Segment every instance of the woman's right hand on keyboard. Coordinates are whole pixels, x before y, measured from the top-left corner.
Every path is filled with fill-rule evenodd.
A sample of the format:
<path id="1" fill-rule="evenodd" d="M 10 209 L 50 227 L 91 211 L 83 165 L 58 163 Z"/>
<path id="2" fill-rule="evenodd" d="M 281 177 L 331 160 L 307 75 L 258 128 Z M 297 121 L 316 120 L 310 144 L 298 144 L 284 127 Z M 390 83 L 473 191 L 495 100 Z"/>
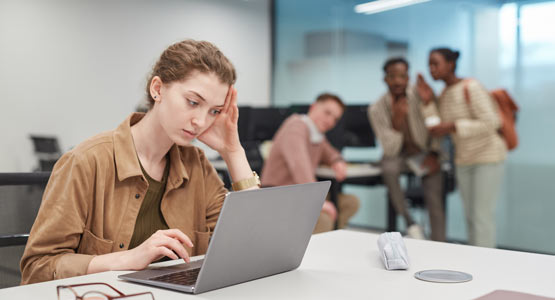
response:
<path id="1" fill-rule="evenodd" d="M 166 230 L 159 230 L 156 232 L 148 239 L 134 249 L 129 250 L 129 262 L 133 267 L 132 269 L 140 270 L 145 268 L 151 263 L 160 259 L 165 256 L 174 259 L 183 258 L 186 262 L 190 261 L 189 255 L 183 245 L 184 244 L 189 247 L 193 247 L 193 243 L 188 236 L 178 229 L 170 229 Z"/>
<path id="2" fill-rule="evenodd" d="M 183 258 L 186 262 L 190 262 L 189 256 L 183 244 L 189 247 L 194 246 L 190 238 L 181 231 L 177 229 L 170 229 L 166 230 L 159 230 L 141 244 L 134 249 L 102 255 L 96 256 L 90 261 L 87 271 L 88 274 L 105 271 L 114 270 L 140 270 L 145 268 L 151 263 L 165 256 L 174 259 Z"/>

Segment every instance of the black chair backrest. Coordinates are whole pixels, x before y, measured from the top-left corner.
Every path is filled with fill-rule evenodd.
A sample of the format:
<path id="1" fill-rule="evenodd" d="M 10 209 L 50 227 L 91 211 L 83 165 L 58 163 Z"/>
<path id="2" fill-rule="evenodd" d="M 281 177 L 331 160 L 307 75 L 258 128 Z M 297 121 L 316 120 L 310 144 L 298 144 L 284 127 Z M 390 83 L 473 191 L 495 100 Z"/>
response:
<path id="1" fill-rule="evenodd" d="M 289 108 L 289 113 L 291 114 L 295 113 L 300 114 L 307 114 L 309 109 L 310 105 L 306 104 L 292 104 Z"/>
<path id="2" fill-rule="evenodd" d="M 5 232 L 0 232 L 0 247 L 5 247 L 19 245 L 25 245 L 27 241 L 29 231 L 36 216 L 42 195 L 43 190 L 47 183 L 51 172 L 33 172 L 31 173 L 0 173 L 0 185 L 3 189 L 0 198 L 0 206 L 2 209 L 0 222 L 4 223 L 0 228 Z M 14 186 L 23 186 L 18 188 Z"/>
<path id="3" fill-rule="evenodd" d="M 29 233 L 34 222 L 40 206 L 44 189 L 50 176 L 50 172 L 38 172 L 34 173 L 0 173 L 0 258 L 0 288 L 5 288 L 19 285 L 21 278 L 19 262 L 23 253 L 28 239 Z"/>
<path id="4" fill-rule="evenodd" d="M 240 141 L 247 141 L 248 139 L 249 127 L 250 116 L 252 108 L 253 107 L 247 106 L 239 106 L 238 109 L 239 109 L 238 130 L 239 137 Z"/>
<path id="5" fill-rule="evenodd" d="M 266 140 L 271 140 L 285 119 L 294 113 L 303 114 L 308 113 L 310 105 L 306 104 L 292 104 L 289 108 L 273 107 L 266 108 L 246 107 L 239 107 L 239 119 L 238 123 L 239 131 L 239 135 L 242 142 L 251 141 L 255 141 L 262 142 Z M 344 115 L 338 123 L 335 128 L 326 133 L 327 138 L 334 147 L 340 150 L 345 147 L 376 147 L 375 137 L 367 115 L 367 105 L 348 105 L 345 109 Z"/>
<path id="6" fill-rule="evenodd" d="M 289 109 L 285 108 L 272 107 L 268 108 L 258 108 L 252 107 L 249 113 L 248 128 L 245 141 L 260 141 L 271 140 L 283 122 L 289 115 Z"/>
<path id="7" fill-rule="evenodd" d="M 54 153 L 61 154 L 61 150 L 60 149 L 57 138 L 53 136 L 48 136 L 30 135 L 31 140 L 33 141 L 34 149 L 36 153 Z"/>
<path id="8" fill-rule="evenodd" d="M 375 147 L 376 143 L 374 133 L 369 121 L 367 112 L 368 106 L 366 105 L 347 105 L 343 118 L 344 124 L 343 123 L 345 135 L 344 142 L 345 142 L 344 146 L 349 147 Z"/>
<path id="9" fill-rule="evenodd" d="M 238 128 L 240 140 L 247 153 L 248 158 L 252 168 L 256 170 L 263 165 L 263 160 L 260 155 L 258 147 L 261 143 L 267 140 L 272 140 L 275 134 L 287 117 L 294 113 L 300 114 L 304 114 L 308 113 L 310 105 L 304 104 L 294 104 L 287 108 L 277 107 L 268 107 L 264 108 L 245 106 L 239 107 L 239 113 Z M 344 115 L 335 127 L 326 134 L 328 140 L 336 149 L 341 150 L 345 147 L 372 147 L 376 146 L 374 134 L 367 116 L 367 105 L 350 105 L 346 107 Z"/>
<path id="10" fill-rule="evenodd" d="M 259 141 L 245 141 L 247 142 L 242 142 L 242 145 L 245 150 L 245 152 L 247 159 L 248 160 L 252 170 L 260 174 L 263 166 L 264 161 L 260 152 L 260 147 L 259 149 L 261 142 Z"/>
<path id="11" fill-rule="evenodd" d="M 33 143 L 35 155 L 37 156 L 39 166 L 38 167 L 38 171 L 52 171 L 53 167 L 57 160 L 61 157 L 62 153 L 58 143 L 57 137 L 53 136 L 29 135 Z"/>

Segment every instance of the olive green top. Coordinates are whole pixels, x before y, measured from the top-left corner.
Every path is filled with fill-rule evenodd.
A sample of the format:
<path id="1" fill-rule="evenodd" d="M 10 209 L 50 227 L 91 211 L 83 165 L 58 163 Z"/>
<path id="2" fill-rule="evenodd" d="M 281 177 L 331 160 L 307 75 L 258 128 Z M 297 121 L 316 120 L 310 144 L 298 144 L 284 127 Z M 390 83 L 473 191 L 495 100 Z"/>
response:
<path id="1" fill-rule="evenodd" d="M 160 204 L 166 189 L 166 185 L 169 172 L 169 168 L 170 164 L 169 160 L 169 156 L 166 156 L 167 160 L 163 176 L 161 182 L 159 182 L 149 176 L 141 164 L 141 169 L 148 182 L 148 188 L 138 214 L 130 244 L 128 249 L 132 249 L 138 246 L 150 237 L 154 233 L 158 230 L 169 229 L 169 228 L 162 214 Z"/>

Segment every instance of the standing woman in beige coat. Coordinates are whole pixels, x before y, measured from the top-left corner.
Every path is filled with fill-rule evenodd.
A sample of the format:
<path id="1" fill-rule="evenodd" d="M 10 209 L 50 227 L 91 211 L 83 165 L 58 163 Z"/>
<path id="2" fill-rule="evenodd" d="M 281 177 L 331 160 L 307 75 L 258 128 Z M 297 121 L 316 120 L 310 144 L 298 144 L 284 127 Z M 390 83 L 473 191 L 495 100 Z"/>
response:
<path id="1" fill-rule="evenodd" d="M 456 179 L 463 202 L 467 224 L 468 244 L 487 247 L 496 247 L 496 237 L 495 212 L 504 172 L 504 161 L 506 157 L 507 147 L 498 132 L 501 122 L 496 105 L 487 90 L 477 81 L 473 79 L 465 79 L 457 77 L 455 71 L 459 52 L 446 48 L 437 48 L 430 51 L 429 62 L 430 72 L 434 80 L 442 80 L 446 86 L 435 105 L 431 89 L 420 74 L 417 82 L 420 95 L 428 106 L 425 110 L 426 117 L 437 109 L 442 123 L 429 129 L 432 136 L 439 137 L 451 134 L 455 149 Z"/>
<path id="2" fill-rule="evenodd" d="M 257 188 L 257 176 L 252 172 L 237 133 L 238 109 L 234 85 L 236 78 L 235 69 L 229 60 L 210 42 L 186 40 L 172 45 L 165 50 L 154 67 L 146 86 L 147 98 L 151 107 L 146 114 L 132 114 L 114 130 L 99 134 L 83 142 L 64 155 L 55 166 L 44 194 L 40 210 L 33 226 L 21 262 L 22 284 L 38 282 L 111 270 L 138 270 L 164 257 L 189 261 L 189 256 L 203 254 L 207 249 L 210 236 L 214 228 L 227 190 L 200 149 L 189 145 L 195 137 L 218 152 L 227 164 L 235 189 Z"/>

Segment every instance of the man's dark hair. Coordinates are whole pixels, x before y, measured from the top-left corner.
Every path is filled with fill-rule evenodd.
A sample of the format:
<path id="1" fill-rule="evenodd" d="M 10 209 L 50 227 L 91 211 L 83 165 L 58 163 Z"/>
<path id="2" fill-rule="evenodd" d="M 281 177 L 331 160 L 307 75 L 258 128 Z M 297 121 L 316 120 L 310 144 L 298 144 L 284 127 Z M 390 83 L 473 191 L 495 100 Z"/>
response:
<path id="1" fill-rule="evenodd" d="M 331 100 L 336 102 L 343 110 L 345 109 L 345 105 L 343 101 L 342 101 L 340 97 L 334 94 L 328 93 L 322 93 L 316 98 L 315 103 L 318 102 L 322 102 L 327 100 Z"/>
<path id="2" fill-rule="evenodd" d="M 383 67 L 383 71 L 386 73 L 387 73 L 387 69 L 391 66 L 398 63 L 403 63 L 406 67 L 408 72 L 409 67 L 409 63 L 408 62 L 405 58 L 401 57 L 393 57 L 395 58 L 391 58 L 386 61 Z"/>

